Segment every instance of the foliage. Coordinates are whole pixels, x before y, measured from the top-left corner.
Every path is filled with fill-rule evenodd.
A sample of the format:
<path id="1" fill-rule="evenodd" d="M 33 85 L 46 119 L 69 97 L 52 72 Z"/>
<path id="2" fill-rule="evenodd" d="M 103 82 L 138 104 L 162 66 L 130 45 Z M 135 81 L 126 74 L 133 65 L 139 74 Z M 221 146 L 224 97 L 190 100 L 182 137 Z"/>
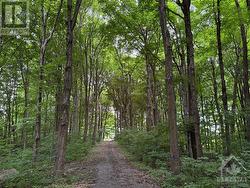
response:
<path id="1" fill-rule="evenodd" d="M 141 130 L 126 130 L 122 132 L 122 134 L 117 135 L 116 139 L 118 143 L 125 147 L 134 156 L 136 160 L 142 161 L 151 166 L 155 167 L 159 167 L 160 161 L 166 161 L 168 155 L 166 151 L 170 150 L 169 149 L 169 146 L 167 140 L 168 136 L 167 135 L 167 130 L 162 126 L 161 128 L 161 126 L 156 130 L 154 130 L 148 133 L 148 132 Z"/>
<path id="2" fill-rule="evenodd" d="M 169 150 L 168 146 L 163 144 L 167 142 L 162 141 L 164 137 L 167 137 L 166 131 L 164 132 L 162 127 L 158 127 L 148 133 L 144 131 L 128 130 L 124 131 L 116 137 L 117 141 L 122 147 L 128 158 L 133 161 L 135 165 L 139 168 L 148 172 L 154 178 L 156 182 L 160 183 L 161 187 L 166 188 L 178 187 L 193 188 L 203 188 L 220 187 L 221 185 L 218 179 L 220 177 L 220 173 L 219 168 L 221 164 L 222 156 L 215 153 L 209 153 L 204 155 L 208 157 L 203 157 L 198 160 L 183 156 L 181 159 L 182 161 L 181 172 L 177 175 L 173 175 L 169 168 L 167 163 L 169 156 L 168 152 Z M 249 152 L 244 152 L 240 157 L 244 161 L 244 166 L 248 168 L 250 163 Z M 242 187 L 249 186 L 244 183 L 237 183 L 237 186 Z M 249 176 L 242 171 L 242 176 L 249 177 Z M 236 186 L 236 184 L 229 184 L 232 186 Z M 227 157 L 223 157 L 225 159 Z"/>
<path id="3" fill-rule="evenodd" d="M 62 178 L 58 178 L 54 177 L 53 173 L 54 157 L 54 145 L 53 136 L 51 135 L 44 138 L 39 153 L 39 158 L 36 163 L 32 162 L 32 148 L 23 149 L 11 144 L 6 145 L 0 144 L 0 169 L 16 169 L 18 172 L 18 174 L 9 178 L 0 184 L 0 186 L 7 187 L 18 187 L 22 188 L 35 187 L 43 187 L 51 185 L 55 185 L 59 187 L 66 187 L 76 181 L 76 177 L 68 175 Z M 87 143 L 85 145 L 83 142 L 72 140 L 67 148 L 68 152 L 66 157 L 68 162 L 73 161 L 79 161 L 84 159 L 87 155 L 91 148 L 91 145 Z"/>
<path id="4" fill-rule="evenodd" d="M 87 154 L 90 150 L 92 146 L 90 142 L 83 143 L 83 141 L 77 137 L 73 137 L 70 141 L 67 148 L 66 156 L 66 160 L 70 162 L 71 161 L 76 161 L 81 160 L 85 158 Z"/>
<path id="5" fill-rule="evenodd" d="M 163 43 L 159 17 L 159 1 L 133 0 L 84 0 L 81 5 L 73 37 L 73 56 L 72 67 L 65 63 L 70 53 L 66 52 L 66 23 L 68 3 L 73 2 L 73 8 L 77 7 L 76 0 L 63 2 L 61 13 L 53 35 L 47 46 L 42 45 L 43 37 L 47 38 L 55 23 L 59 1 L 40 0 L 34 1 L 28 0 L 30 4 L 30 35 L 22 36 L 0 35 L 0 169 L 16 168 L 19 174 L 5 182 L 5 186 L 14 186 L 27 187 L 31 185 L 44 186 L 56 181 L 51 175 L 55 159 L 55 146 L 57 122 L 61 115 L 60 108 L 65 106 L 71 109 L 66 112 L 69 117 L 64 126 L 68 137 L 66 157 L 67 161 L 83 160 L 91 147 L 88 142 L 100 141 L 105 137 L 111 140 L 117 132 L 116 139 L 137 160 L 142 162 L 151 168 L 150 172 L 166 187 L 170 186 L 195 187 L 203 185 L 207 187 L 216 187 L 216 167 L 219 163 L 219 155 L 223 154 L 224 148 L 231 147 L 232 153 L 241 156 L 246 167 L 250 170 L 250 147 L 245 142 L 247 135 L 250 142 L 250 132 L 247 127 L 250 126 L 247 95 L 245 91 L 250 78 L 246 78 L 247 68 L 243 68 L 247 61 L 243 62 L 244 52 L 249 54 L 250 42 L 244 47 L 244 41 L 249 41 L 250 25 L 250 9 L 245 0 L 238 0 L 240 6 L 237 10 L 236 0 L 190 0 L 190 26 L 192 31 L 194 54 L 188 52 L 186 44 L 192 40 L 187 38 L 183 11 L 180 5 L 189 1 L 179 0 L 167 1 L 167 30 L 169 28 L 172 53 L 174 88 L 176 101 L 175 106 L 177 118 L 178 136 L 175 141 L 179 143 L 180 152 L 183 157 L 181 174 L 174 176 L 169 172 L 169 130 L 166 125 L 168 120 L 168 111 L 166 83 L 168 78 L 165 71 Z M 191 127 L 193 111 L 192 102 L 197 103 L 198 111 L 196 119 L 200 119 L 200 131 L 194 131 L 201 139 L 201 145 L 208 160 L 204 158 L 196 161 L 186 157 L 192 150 L 186 145 L 193 142 Z M 224 67 L 220 68 L 222 63 L 218 61 L 218 23 L 219 9 L 221 16 L 221 38 Z M 39 137 L 37 163 L 32 162 L 34 140 Z M 190 80 L 189 74 L 193 74 L 196 83 L 194 87 L 190 87 Z M 41 118 L 41 126 L 37 136 L 34 131 Z M 187 55 L 194 56 L 194 65 L 188 61 Z M 223 82 L 222 76 L 225 78 L 226 91 L 221 86 Z M 39 64 L 41 57 L 45 58 L 44 65 Z M 62 100 L 63 93 L 70 95 Z M 64 179 L 58 181 L 66 185 Z M 67 81 L 67 75 L 73 80 Z M 67 70 L 73 73 L 64 74 Z M 150 131 L 145 131 L 154 127 L 159 125 Z M 247 31 L 244 38 L 243 30 Z M 65 101 L 69 104 L 59 104 Z M 228 126 L 230 130 L 224 130 Z"/>

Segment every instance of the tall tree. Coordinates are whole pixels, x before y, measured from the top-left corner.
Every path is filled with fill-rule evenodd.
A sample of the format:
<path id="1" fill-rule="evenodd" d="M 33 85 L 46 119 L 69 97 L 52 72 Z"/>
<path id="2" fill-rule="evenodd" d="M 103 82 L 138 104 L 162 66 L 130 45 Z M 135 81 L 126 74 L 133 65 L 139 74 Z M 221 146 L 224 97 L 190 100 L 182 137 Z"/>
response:
<path id="1" fill-rule="evenodd" d="M 58 10 L 57 15 L 52 28 L 48 35 L 47 33 L 48 27 L 48 23 L 49 10 L 47 13 L 45 10 L 45 3 L 43 0 L 41 3 L 41 16 L 42 20 L 41 30 L 40 49 L 39 70 L 39 78 L 37 102 L 37 108 L 35 129 L 35 137 L 33 149 L 33 161 L 36 161 L 37 154 L 38 152 L 38 148 L 40 144 L 41 130 L 41 121 L 42 103 L 43 89 L 44 75 L 45 55 L 48 44 L 51 39 L 52 38 L 59 20 L 61 11 L 63 4 L 63 0 L 61 0 L 60 3 Z"/>
<path id="2" fill-rule="evenodd" d="M 165 0 L 160 0 L 159 2 L 160 24 L 161 28 L 164 47 L 165 61 L 165 68 L 166 76 L 165 76 L 167 88 L 168 113 L 168 120 L 170 143 L 170 165 L 173 172 L 178 173 L 179 173 L 180 169 L 180 155 L 178 145 L 177 127 L 176 108 L 176 103 L 174 87 L 173 74 L 173 67 L 172 52 L 172 48 L 170 40 L 170 34 L 167 25 L 166 6 Z"/>
<path id="3" fill-rule="evenodd" d="M 213 85 L 214 101 L 217 113 L 218 113 L 220 126 L 221 126 L 221 134 L 224 135 L 224 124 L 223 113 L 221 113 L 221 110 L 219 102 L 218 91 L 218 84 L 216 78 L 217 78 L 216 76 L 215 63 L 214 59 L 210 59 L 210 61 L 212 69 L 212 75 Z M 225 145 L 225 141 L 222 137 L 222 142 L 223 146 Z"/>
<path id="4" fill-rule="evenodd" d="M 249 143 L 250 141 L 250 101 L 249 82 L 249 67 L 248 62 L 249 64 L 248 55 L 248 49 L 247 34 L 247 30 L 244 23 L 241 8 L 238 0 L 235 0 L 235 4 L 236 6 L 239 19 L 240 30 L 241 34 L 242 46 L 243 66 L 243 86 L 244 104 L 244 111 L 246 118 L 246 138 Z M 248 0 L 247 3 L 249 3 L 250 2 Z M 250 6 L 249 4 L 247 5 Z"/>
<path id="5" fill-rule="evenodd" d="M 231 151 L 230 131 L 230 123 L 228 105 L 228 100 L 227 89 L 226 85 L 224 65 L 222 49 L 221 30 L 221 10 L 220 6 L 221 0 L 217 0 L 216 17 L 215 16 L 216 24 L 216 28 L 217 46 L 218 54 L 220 71 L 221 83 L 222 100 L 223 104 L 224 116 L 225 130 L 225 134 L 221 136 L 225 139 L 225 143 L 224 150 L 225 148 L 224 154 L 226 155 L 230 155 Z"/>
<path id="6" fill-rule="evenodd" d="M 67 60 L 64 72 L 64 83 L 61 101 L 60 99 L 61 112 L 58 124 L 59 125 L 58 129 L 57 138 L 57 148 L 55 165 L 55 169 L 56 175 L 60 175 L 64 169 L 65 161 L 65 156 L 67 140 L 68 128 L 69 120 L 70 100 L 72 85 L 72 75 L 73 53 L 73 32 L 76 24 L 82 1 L 83 0 L 77 0 L 76 3 L 74 10 L 73 9 L 73 5 L 72 0 L 67 0 L 67 27 L 66 52 Z"/>
<path id="7" fill-rule="evenodd" d="M 184 15 L 185 30 L 186 38 L 187 61 L 188 71 L 188 88 L 189 118 L 188 137 L 192 140 L 190 140 L 192 148 L 193 157 L 196 159 L 202 156 L 203 155 L 201 142 L 200 131 L 200 118 L 198 108 L 197 90 L 196 85 L 195 67 L 194 54 L 193 33 L 192 34 L 191 19 L 190 12 L 191 0 L 184 0 L 181 2 L 177 0 L 177 3 L 181 8 Z"/>

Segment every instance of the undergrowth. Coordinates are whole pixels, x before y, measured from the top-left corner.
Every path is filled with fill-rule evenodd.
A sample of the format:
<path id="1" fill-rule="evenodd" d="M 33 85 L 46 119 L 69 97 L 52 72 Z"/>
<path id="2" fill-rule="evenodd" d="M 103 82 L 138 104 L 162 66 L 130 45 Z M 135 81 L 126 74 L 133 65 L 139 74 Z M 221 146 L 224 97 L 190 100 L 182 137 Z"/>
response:
<path id="1" fill-rule="evenodd" d="M 176 175 L 172 174 L 169 168 L 168 162 L 169 156 L 169 146 L 165 143 L 167 143 L 168 134 L 164 127 L 159 127 L 154 130 L 149 132 L 144 131 L 132 130 L 126 130 L 124 131 L 116 137 L 116 140 L 123 149 L 126 155 L 136 166 L 150 174 L 162 188 L 173 188 L 177 187 L 192 188 L 203 188 L 230 187 L 249 187 L 250 185 L 246 182 L 227 183 L 227 184 L 220 182 L 220 173 L 219 169 L 222 163 L 222 159 L 226 159 L 223 156 L 215 153 L 204 154 L 204 157 L 199 159 L 200 160 L 195 160 L 187 156 L 182 155 L 181 159 L 182 163 L 181 170 L 180 174 Z M 250 159 L 250 153 L 244 152 L 245 153 L 238 154 L 237 157 L 247 169 L 249 169 Z M 245 172 L 241 172 L 242 174 L 237 175 L 248 179 L 249 183 L 249 171 Z"/>
<path id="2" fill-rule="evenodd" d="M 68 175 L 60 178 L 56 178 L 53 174 L 53 169 L 55 158 L 54 141 L 52 136 L 49 136 L 41 140 L 41 145 L 39 150 L 38 157 L 36 162 L 32 162 L 32 146 L 28 147 L 24 149 L 11 144 L 5 145 L 7 144 L 0 143 L 0 170 L 16 169 L 17 173 L 0 183 L 0 187 L 15 187 L 19 188 L 40 187 L 61 187 L 59 188 L 67 187 L 74 182 L 77 181 L 77 177 Z M 66 155 L 66 159 L 67 163 L 74 161 L 78 161 L 82 160 L 86 157 L 92 146 L 88 143 L 83 143 L 82 139 L 73 139 L 68 143 Z"/>

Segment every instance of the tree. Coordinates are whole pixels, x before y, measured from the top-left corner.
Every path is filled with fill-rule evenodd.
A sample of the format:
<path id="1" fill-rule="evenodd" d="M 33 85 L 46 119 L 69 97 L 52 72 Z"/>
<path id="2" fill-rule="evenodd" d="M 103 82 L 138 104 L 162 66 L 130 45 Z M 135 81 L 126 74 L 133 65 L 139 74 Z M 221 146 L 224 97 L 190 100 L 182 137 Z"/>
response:
<path id="1" fill-rule="evenodd" d="M 243 67 L 243 86 L 244 104 L 244 110 L 243 108 L 246 118 L 246 138 L 249 143 L 250 141 L 250 114 L 249 116 L 250 108 L 249 110 L 250 102 L 249 81 L 249 69 L 248 62 L 249 64 L 248 55 L 248 48 L 247 35 L 247 31 L 244 24 L 241 9 L 238 0 L 235 0 L 235 3 L 239 19 L 240 30 L 241 34 L 242 45 Z M 249 1 L 247 1 L 249 7 Z"/>
<path id="2" fill-rule="evenodd" d="M 60 100 L 61 112 L 58 125 L 59 125 L 58 129 L 57 142 L 57 148 L 55 165 L 55 169 L 56 175 L 60 175 L 64 169 L 65 161 L 65 156 L 67 140 L 68 128 L 69 118 L 70 100 L 72 85 L 72 74 L 73 52 L 73 32 L 77 21 L 77 17 L 79 13 L 82 1 L 83 0 L 78 0 L 76 1 L 76 5 L 74 9 L 72 7 L 72 0 L 67 0 L 67 47 L 66 52 L 67 60 L 64 72 L 64 84 L 61 101 Z"/>
<path id="3" fill-rule="evenodd" d="M 200 120 L 198 108 L 197 90 L 196 87 L 195 67 L 194 58 L 194 51 L 193 36 L 192 32 L 191 23 L 190 10 L 191 0 L 183 0 L 183 3 L 178 0 L 177 3 L 181 8 L 184 15 L 185 30 L 186 36 L 186 45 L 187 55 L 188 77 L 188 88 L 189 118 L 188 137 L 190 141 L 192 148 L 193 157 L 196 159 L 202 156 L 202 150 L 200 134 Z"/>
<path id="4" fill-rule="evenodd" d="M 36 161 L 37 154 L 38 152 L 38 148 L 40 144 L 41 130 L 41 117 L 42 103 L 43 89 L 44 73 L 45 57 L 46 49 L 49 42 L 53 36 L 54 33 L 59 20 L 61 11 L 63 4 L 63 0 L 61 0 L 59 6 L 55 21 L 53 26 L 47 37 L 48 22 L 47 24 L 49 12 L 45 12 L 44 1 L 41 2 L 41 16 L 42 20 L 41 30 L 40 49 L 39 70 L 40 68 L 39 75 L 39 84 L 37 102 L 37 112 L 36 116 L 35 133 L 35 138 L 33 150 L 33 161 Z"/>
<path id="5" fill-rule="evenodd" d="M 170 142 L 170 165 L 173 172 L 178 173 L 179 173 L 180 169 L 180 157 L 178 145 L 177 127 L 176 110 L 176 106 L 175 95 L 173 77 L 173 65 L 171 44 L 170 39 L 170 34 L 167 25 L 166 7 L 165 0 L 160 0 L 159 3 L 160 22 L 162 33 L 163 42 L 164 46 L 165 62 L 166 79 L 168 104 L 168 122 L 170 133 L 169 132 Z"/>
<path id="6" fill-rule="evenodd" d="M 224 66 L 222 50 L 221 31 L 221 24 L 220 5 L 221 0 L 217 0 L 217 6 L 216 23 L 217 41 L 217 45 L 219 61 L 220 71 L 221 81 L 222 85 L 221 83 L 222 90 L 221 88 L 223 105 L 224 112 L 225 130 L 225 151 L 225 155 L 230 155 L 231 151 L 230 144 L 231 144 L 230 137 L 230 123 L 228 105 L 228 100 L 226 83 L 225 79 Z"/>

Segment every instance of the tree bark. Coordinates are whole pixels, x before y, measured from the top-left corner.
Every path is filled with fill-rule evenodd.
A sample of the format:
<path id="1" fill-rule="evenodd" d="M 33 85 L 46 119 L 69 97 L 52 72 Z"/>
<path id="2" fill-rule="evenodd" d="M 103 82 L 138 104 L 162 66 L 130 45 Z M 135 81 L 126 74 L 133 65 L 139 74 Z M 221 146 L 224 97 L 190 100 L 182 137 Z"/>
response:
<path id="1" fill-rule="evenodd" d="M 202 150 L 200 134 L 200 118 L 198 108 L 197 90 L 196 87 L 195 65 L 194 58 L 194 51 L 193 36 L 192 32 L 191 23 L 190 10 L 191 0 L 183 0 L 183 4 L 178 1 L 178 3 L 181 7 L 184 15 L 185 28 L 186 40 L 187 55 L 188 77 L 188 87 L 189 119 L 189 123 L 190 127 L 188 133 L 188 134 L 191 139 L 191 141 L 193 156 L 196 159 L 202 156 Z"/>
<path id="2" fill-rule="evenodd" d="M 34 139 L 33 154 L 33 161 L 36 161 L 38 152 L 38 149 L 40 145 L 41 129 L 41 118 L 42 102 L 43 88 L 42 88 L 44 77 L 44 73 L 45 55 L 45 47 L 41 46 L 44 44 L 41 44 L 40 53 L 40 58 L 39 69 L 40 67 L 39 76 L 39 84 L 37 100 L 36 121 L 34 132 L 35 140 Z"/>
<path id="3" fill-rule="evenodd" d="M 55 21 L 51 31 L 50 32 L 48 36 L 47 35 L 47 25 L 48 15 L 49 13 L 44 10 L 44 2 L 42 2 L 41 6 L 42 28 L 41 33 L 42 37 L 40 43 L 40 50 L 39 69 L 39 82 L 38 91 L 37 102 L 36 121 L 34 133 L 35 137 L 33 148 L 33 161 L 36 161 L 37 156 L 38 152 L 38 148 L 40 144 L 41 130 L 41 121 L 42 103 L 43 87 L 44 75 L 45 55 L 47 46 L 49 42 L 53 36 L 54 33 L 59 19 L 63 3 L 63 0 L 61 0 L 60 3 Z"/>
<path id="4" fill-rule="evenodd" d="M 221 84 L 222 98 L 224 114 L 225 132 L 225 149 L 224 154 L 228 156 L 231 152 L 231 148 L 230 131 L 230 120 L 228 106 L 228 100 L 226 84 L 225 77 L 224 66 L 222 50 L 221 31 L 221 22 L 220 5 L 220 1 L 222 0 L 217 0 L 217 5 L 216 24 L 217 42 L 217 47 L 219 59 L 219 63 L 221 80 Z"/>
<path id="5" fill-rule="evenodd" d="M 85 50 L 85 63 L 84 80 L 84 84 L 85 94 L 84 101 L 85 99 L 84 106 L 85 111 L 84 114 L 84 128 L 83 141 L 86 142 L 87 140 L 89 124 L 89 86 L 88 88 L 89 84 L 89 78 L 88 73 L 89 73 L 88 69 L 89 71 L 88 58 L 88 53 L 86 48 Z"/>
<path id="6" fill-rule="evenodd" d="M 244 110 L 246 122 L 246 139 L 249 143 L 250 141 L 250 101 L 249 82 L 249 75 L 248 56 L 248 48 L 247 35 L 247 31 L 244 24 L 240 6 L 238 0 L 235 0 L 235 2 L 238 14 L 240 24 L 241 38 L 242 42 L 243 62 L 243 87 L 244 105 Z M 248 3 L 248 8 L 250 8 L 249 1 L 247 1 Z"/>
<path id="7" fill-rule="evenodd" d="M 55 166 L 55 171 L 56 175 L 61 175 L 64 169 L 65 161 L 66 144 L 67 140 L 68 128 L 69 120 L 70 100 L 72 85 L 72 74 L 73 52 L 73 33 L 82 0 L 77 0 L 75 9 L 73 14 L 72 5 L 72 0 L 67 0 L 67 37 L 66 41 L 67 43 L 66 52 L 67 60 L 64 72 L 64 83 L 62 95 L 61 106 L 61 112 L 59 120 L 59 126 L 57 138 L 57 148 Z"/>
<path id="8" fill-rule="evenodd" d="M 224 130 L 224 126 L 223 113 L 222 115 L 221 110 L 218 97 L 218 86 L 217 82 L 216 78 L 217 80 L 215 69 L 215 64 L 214 60 L 211 60 L 212 73 L 213 87 L 214 101 L 217 113 L 218 113 L 220 127 L 221 127 L 222 143 L 224 149 L 225 145 L 225 141 L 224 136 L 225 135 Z"/>
<path id="9" fill-rule="evenodd" d="M 20 62 L 20 68 L 22 79 L 24 90 L 24 103 L 23 120 L 22 131 L 21 135 L 21 139 L 23 143 L 23 149 L 27 148 L 26 147 L 27 141 L 27 131 L 26 129 L 27 125 L 26 125 L 28 121 L 27 120 L 29 115 L 28 114 L 29 96 L 29 75 L 28 77 L 29 72 L 29 68 L 28 63 L 26 68 L 24 67 L 23 62 Z"/>
<path id="10" fill-rule="evenodd" d="M 149 62 L 149 57 L 147 53 L 148 52 L 145 52 L 146 68 L 147 86 L 147 97 L 146 116 L 146 121 L 147 129 L 148 131 L 152 129 L 154 126 L 154 122 L 153 107 L 153 103 L 152 99 L 153 95 L 152 88 L 153 79 L 153 75 L 150 63 Z"/>
<path id="11" fill-rule="evenodd" d="M 95 102 L 94 112 L 95 112 L 94 116 L 95 118 L 94 122 L 94 126 L 92 138 L 92 144 L 95 145 L 96 141 L 97 130 L 98 124 L 98 118 L 99 114 L 98 116 L 99 108 L 98 109 L 99 100 L 98 102 L 99 96 L 99 82 L 98 67 L 98 63 L 96 63 L 95 78 L 94 90 Z"/>
<path id="12" fill-rule="evenodd" d="M 79 126 L 78 128 L 79 124 L 79 104 L 78 106 L 79 100 L 78 83 L 77 79 L 77 74 L 75 73 L 74 83 L 73 96 L 73 104 L 72 121 L 72 132 L 73 134 L 71 135 L 75 135 L 79 134 Z M 76 69 L 77 71 L 77 66 Z"/>
<path id="13" fill-rule="evenodd" d="M 55 132 L 58 132 L 59 126 L 59 122 L 61 110 L 61 103 L 62 87 L 62 83 L 61 85 L 62 79 L 62 67 L 60 66 L 58 66 L 56 81 L 57 81 L 56 93 L 55 96 L 56 102 L 55 119 Z"/>
<path id="14" fill-rule="evenodd" d="M 170 38 L 170 34 L 167 27 L 166 12 L 166 7 L 165 0 L 160 0 L 159 2 L 160 24 L 161 28 L 164 47 L 165 61 L 166 80 L 167 90 L 168 112 L 168 124 L 169 128 L 170 150 L 170 162 L 171 170 L 175 173 L 179 173 L 180 171 L 180 155 L 178 145 L 178 137 L 176 111 L 176 103 L 174 87 L 173 74 L 173 67 L 172 52 Z"/>

